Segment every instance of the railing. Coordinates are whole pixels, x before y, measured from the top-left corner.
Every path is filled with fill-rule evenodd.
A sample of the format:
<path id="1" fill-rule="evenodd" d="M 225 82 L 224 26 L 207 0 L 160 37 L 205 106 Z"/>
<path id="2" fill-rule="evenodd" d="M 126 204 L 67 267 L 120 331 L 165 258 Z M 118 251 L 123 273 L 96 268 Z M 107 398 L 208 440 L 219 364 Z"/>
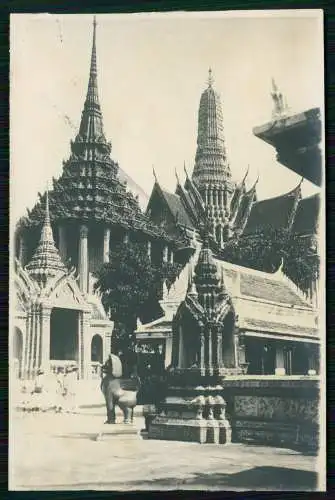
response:
<path id="1" fill-rule="evenodd" d="M 73 360 L 50 360 L 50 372 L 53 373 L 58 373 L 56 372 L 60 369 L 65 370 L 67 367 L 72 366 L 77 366 L 78 368 L 78 364 Z"/>

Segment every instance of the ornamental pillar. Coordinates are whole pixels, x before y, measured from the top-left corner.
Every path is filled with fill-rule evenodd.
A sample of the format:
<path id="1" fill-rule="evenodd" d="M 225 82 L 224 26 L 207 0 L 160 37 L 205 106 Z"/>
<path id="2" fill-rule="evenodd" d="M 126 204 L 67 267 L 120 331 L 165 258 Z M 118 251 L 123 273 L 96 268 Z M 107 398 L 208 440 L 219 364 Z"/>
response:
<path id="1" fill-rule="evenodd" d="M 78 340 L 78 357 L 79 379 L 86 379 L 90 378 L 91 372 L 90 345 L 90 334 L 89 330 L 90 326 L 90 319 L 91 313 L 88 311 L 81 311 L 79 315 Z"/>
<path id="2" fill-rule="evenodd" d="M 50 372 L 50 328 L 51 308 L 43 306 L 41 313 L 41 365 L 45 372 Z"/>
<path id="3" fill-rule="evenodd" d="M 150 261 L 151 261 L 151 256 L 152 258 L 151 251 L 151 241 L 148 241 L 147 244 L 147 255 Z"/>
<path id="4" fill-rule="evenodd" d="M 125 232 L 123 239 L 123 243 L 126 244 L 130 243 L 129 242 L 129 233 L 127 232 Z"/>
<path id="5" fill-rule="evenodd" d="M 103 243 L 103 263 L 108 263 L 110 259 L 110 230 L 109 228 L 105 228 L 104 230 Z"/>
<path id="6" fill-rule="evenodd" d="M 62 225 L 61 224 L 58 228 L 58 246 L 59 252 L 64 263 L 66 261 L 67 255 L 66 233 L 65 229 L 66 228 Z"/>
<path id="7" fill-rule="evenodd" d="M 222 332 L 221 328 L 218 328 L 217 331 L 217 365 L 218 367 L 222 367 L 223 366 L 222 349 Z"/>
<path id="8" fill-rule="evenodd" d="M 22 266 L 26 265 L 25 264 L 26 256 L 26 247 L 24 237 L 21 235 L 19 238 L 19 244 L 18 255 L 18 259 Z"/>
<path id="9" fill-rule="evenodd" d="M 166 338 L 165 349 L 165 368 L 166 368 L 171 365 L 172 361 L 172 336 L 170 336 Z"/>
<path id="10" fill-rule="evenodd" d="M 208 367 L 210 371 L 212 368 L 212 331 L 211 327 L 209 327 L 208 332 Z"/>
<path id="11" fill-rule="evenodd" d="M 79 254 L 78 258 L 79 266 L 79 280 L 80 288 L 83 293 L 87 293 L 88 287 L 88 229 L 86 225 L 81 225 L 79 231 Z"/>
<path id="12" fill-rule="evenodd" d="M 30 354 L 31 334 L 32 310 L 31 307 L 27 312 L 26 323 L 26 328 L 25 343 L 23 355 L 23 378 L 28 378 L 29 374 L 29 358 Z"/>
<path id="13" fill-rule="evenodd" d="M 276 345 L 276 362 L 275 375 L 280 375 L 282 376 L 286 374 L 285 365 L 284 354 L 284 350 L 282 346 L 280 345 Z"/>
<path id="14" fill-rule="evenodd" d="M 208 204 L 211 205 L 213 204 L 212 189 L 211 185 L 210 187 L 209 185 L 208 196 Z"/>
<path id="15" fill-rule="evenodd" d="M 168 262 L 168 246 L 165 246 L 163 249 L 163 262 Z"/>
<path id="16" fill-rule="evenodd" d="M 174 253 L 172 249 L 170 251 L 170 263 L 173 263 L 174 261 Z"/>
<path id="17" fill-rule="evenodd" d="M 204 194 L 205 200 L 204 200 L 205 202 L 206 207 L 208 203 L 208 185 L 206 185 L 205 188 Z"/>

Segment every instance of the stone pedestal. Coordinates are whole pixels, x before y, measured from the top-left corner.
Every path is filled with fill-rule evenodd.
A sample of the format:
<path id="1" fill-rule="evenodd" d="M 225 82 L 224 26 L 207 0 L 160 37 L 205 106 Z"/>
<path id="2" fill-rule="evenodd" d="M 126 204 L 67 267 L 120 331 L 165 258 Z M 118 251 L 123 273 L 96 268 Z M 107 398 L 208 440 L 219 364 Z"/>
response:
<path id="1" fill-rule="evenodd" d="M 104 424 L 99 432 L 96 437 L 96 441 L 121 438 L 122 440 L 127 439 L 138 439 L 140 435 L 140 431 L 136 427 L 134 424 L 125 424 Z"/>
<path id="2" fill-rule="evenodd" d="M 225 416 L 225 408 L 226 404 L 223 398 L 220 394 L 222 387 L 217 386 L 215 387 L 187 387 L 189 388 L 176 387 L 160 406 L 158 413 L 149 425 L 148 436 L 149 439 L 169 440 L 216 444 L 226 444 L 231 442 L 231 426 Z"/>

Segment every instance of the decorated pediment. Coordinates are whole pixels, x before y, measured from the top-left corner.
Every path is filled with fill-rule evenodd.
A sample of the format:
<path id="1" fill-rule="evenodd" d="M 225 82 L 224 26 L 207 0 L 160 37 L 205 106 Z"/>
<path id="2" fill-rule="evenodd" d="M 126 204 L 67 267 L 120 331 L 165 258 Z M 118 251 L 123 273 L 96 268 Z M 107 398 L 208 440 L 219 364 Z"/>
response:
<path id="1" fill-rule="evenodd" d="M 89 309 L 90 307 L 80 290 L 78 285 L 74 277 L 70 275 L 61 277 L 54 283 L 45 290 L 44 298 L 54 307 L 70 308 L 81 309 Z"/>

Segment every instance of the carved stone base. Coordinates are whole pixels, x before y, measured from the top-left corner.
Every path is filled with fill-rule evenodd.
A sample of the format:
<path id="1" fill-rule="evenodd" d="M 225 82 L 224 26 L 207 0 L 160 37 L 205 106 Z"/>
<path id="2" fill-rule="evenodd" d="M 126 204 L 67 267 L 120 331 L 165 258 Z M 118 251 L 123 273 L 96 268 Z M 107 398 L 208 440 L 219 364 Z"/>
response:
<path id="1" fill-rule="evenodd" d="M 264 445 L 286 446 L 290 447 L 294 446 L 304 448 L 318 449 L 319 433 L 316 425 L 307 425 L 292 423 L 266 422 L 246 420 L 237 420 L 234 422 L 233 439 L 236 442 L 251 442 Z"/>
<path id="2" fill-rule="evenodd" d="M 133 438 L 139 438 L 139 430 L 132 424 L 126 424 L 120 423 L 122 424 L 104 424 L 100 431 L 96 437 L 96 441 L 99 441 L 103 439 L 114 439 L 118 437 L 122 437 L 122 439 Z"/>
<path id="3" fill-rule="evenodd" d="M 151 423 L 149 427 L 148 438 L 150 439 L 171 440 L 178 441 L 197 442 L 201 444 L 209 443 L 210 444 L 227 444 L 231 442 L 231 428 L 229 422 L 226 420 L 219 421 L 214 419 L 213 420 L 199 419 L 188 419 L 176 418 L 157 416 Z"/>
<path id="4" fill-rule="evenodd" d="M 207 422 L 204 420 L 194 420 L 172 419 L 168 417 L 163 417 L 157 416 L 149 426 L 148 439 L 154 439 L 180 441 L 204 443 L 206 442 L 207 434 Z"/>

